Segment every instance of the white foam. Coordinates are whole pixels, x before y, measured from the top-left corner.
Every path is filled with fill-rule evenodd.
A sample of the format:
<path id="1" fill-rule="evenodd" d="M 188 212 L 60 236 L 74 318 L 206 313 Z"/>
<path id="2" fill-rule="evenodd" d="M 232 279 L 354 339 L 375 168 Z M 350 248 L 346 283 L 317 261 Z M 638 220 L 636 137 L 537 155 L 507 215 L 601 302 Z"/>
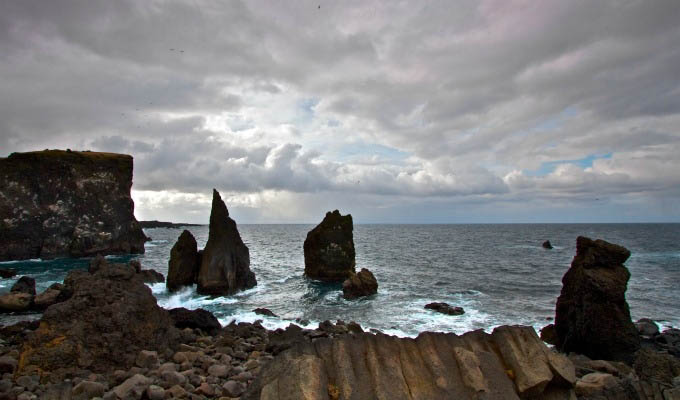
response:
<path id="1" fill-rule="evenodd" d="M 24 263 L 29 262 L 34 263 L 43 262 L 43 260 L 39 258 L 37 258 L 35 259 L 18 260 L 4 261 L 0 262 L 0 265 L 7 265 L 19 263 Z"/>
<path id="2" fill-rule="evenodd" d="M 227 316 L 219 318 L 218 319 L 223 326 L 231 324 L 233 322 L 238 323 L 242 322 L 253 323 L 258 320 L 262 320 L 262 326 L 270 330 L 275 330 L 279 328 L 284 329 L 292 323 L 297 325 L 301 325 L 296 322 L 287 320 L 283 320 L 276 317 L 271 317 L 258 314 L 251 312 L 242 312 L 235 315 Z"/>

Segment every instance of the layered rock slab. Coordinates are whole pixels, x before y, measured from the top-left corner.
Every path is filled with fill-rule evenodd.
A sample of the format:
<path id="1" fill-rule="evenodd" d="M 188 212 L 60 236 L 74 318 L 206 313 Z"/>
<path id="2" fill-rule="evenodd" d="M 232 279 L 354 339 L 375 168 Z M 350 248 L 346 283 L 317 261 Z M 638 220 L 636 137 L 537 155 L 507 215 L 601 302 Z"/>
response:
<path id="1" fill-rule="evenodd" d="M 12 153 L 8 158 L 0 158 L 0 261 L 36 258 L 80 257 L 98 254 L 113 254 L 143 253 L 146 237 L 134 215 L 134 204 L 130 195 L 133 173 L 133 158 L 129 155 L 106 153 L 49 150 L 45 151 L 22 153 Z"/>
<path id="2" fill-rule="evenodd" d="M 201 262 L 197 278 L 197 293 L 212 295 L 225 295 L 232 294 L 238 291 L 254 287 L 257 283 L 255 275 L 250 269 L 249 248 L 243 243 L 234 220 L 229 217 L 229 213 L 217 190 L 213 190 L 213 197 L 209 228 L 209 237 L 201 257 Z"/>
<path id="3" fill-rule="evenodd" d="M 596 359 L 631 361 L 634 352 L 640 348 L 640 339 L 636 328 L 631 320 L 629 308 L 625 296 L 630 273 L 623 264 L 631 254 L 626 248 L 600 240 L 595 240 L 585 237 L 577 237 L 577 252 L 569 269 L 562 279 L 563 286 L 556 305 L 555 330 L 557 338 L 557 347 L 565 352 L 575 352 Z"/>
<path id="4" fill-rule="evenodd" d="M 311 342 L 298 342 L 290 349 L 280 354 L 264 368 L 243 398 L 266 400 L 309 399 L 434 399 L 509 399 L 530 398 L 571 399 L 576 378 L 573 365 L 565 356 L 551 351 L 540 340 L 531 327 L 497 327 L 491 335 L 479 330 L 461 335 L 426 332 L 421 334 L 415 339 L 360 333 L 332 339 L 322 338 Z"/>
<path id="5" fill-rule="evenodd" d="M 342 282 L 350 277 L 355 271 L 355 250 L 353 240 L 353 223 L 351 214 L 342 216 L 338 210 L 327 213 L 322 222 L 309 232 L 304 242 L 305 275 L 310 278 L 330 282 Z"/>

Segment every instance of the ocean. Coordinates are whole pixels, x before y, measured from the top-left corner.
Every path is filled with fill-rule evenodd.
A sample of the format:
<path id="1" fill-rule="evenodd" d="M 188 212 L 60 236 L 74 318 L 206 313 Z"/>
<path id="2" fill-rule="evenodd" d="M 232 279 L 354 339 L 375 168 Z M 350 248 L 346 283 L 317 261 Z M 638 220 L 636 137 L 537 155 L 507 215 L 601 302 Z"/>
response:
<path id="1" fill-rule="evenodd" d="M 379 282 L 378 294 L 367 298 L 348 301 L 342 297 L 341 284 L 325 284 L 304 278 L 303 242 L 312 225 L 295 225 L 239 225 L 238 229 L 250 252 L 251 268 L 256 274 L 258 286 L 233 296 L 213 298 L 197 295 L 194 287 L 170 294 L 162 283 L 150 286 L 160 305 L 166 307 L 204 308 L 213 312 L 223 323 L 262 320 L 265 327 L 272 329 L 285 326 L 297 319 L 309 320 L 309 329 L 326 320 L 356 321 L 365 327 L 400 336 L 415 336 L 421 331 L 463 332 L 479 329 L 489 330 L 498 325 L 529 325 L 539 329 L 550 322 L 561 287 L 561 280 L 575 254 L 576 237 L 580 235 L 602 239 L 627 247 L 632 254 L 626 265 L 631 273 L 627 294 L 633 320 L 645 317 L 655 319 L 661 327 L 680 326 L 680 224 L 505 224 L 415 225 L 354 225 L 357 270 L 368 267 Z M 63 280 L 69 270 L 88 267 L 88 259 L 57 259 L 2 262 L 0 268 L 15 268 L 20 275 L 29 275 L 36 278 L 38 291 Z M 144 230 L 153 240 L 147 243 L 145 255 L 107 258 L 122 262 L 137 257 L 145 269 L 153 268 L 166 275 L 170 250 L 183 229 L 156 228 Z M 465 315 L 450 316 L 423 309 L 427 303 L 441 301 L 465 308 Z M 208 239 L 208 226 L 194 226 L 185 228 L 194 234 L 201 249 Z M 24 319 L 39 318 L 36 314 L 22 315 L 0 314 L 0 324 L 8 324 Z M 277 314 L 278 318 L 264 317 L 251 311 L 258 307 L 265 307 Z M 0 292 L 7 292 L 16 279 L 1 279 Z M 555 249 L 547 250 L 540 246 L 544 240 L 550 240 Z"/>

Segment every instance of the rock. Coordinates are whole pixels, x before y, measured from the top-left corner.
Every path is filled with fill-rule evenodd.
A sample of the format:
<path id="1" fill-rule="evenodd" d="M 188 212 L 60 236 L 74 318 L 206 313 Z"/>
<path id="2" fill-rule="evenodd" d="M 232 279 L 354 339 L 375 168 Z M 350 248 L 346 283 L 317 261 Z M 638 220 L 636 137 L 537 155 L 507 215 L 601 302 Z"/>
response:
<path id="1" fill-rule="evenodd" d="M 211 366 L 207 369 L 208 374 L 211 376 L 217 377 L 218 378 L 222 378 L 227 377 L 231 369 L 229 366 L 220 364 L 216 364 Z"/>
<path id="2" fill-rule="evenodd" d="M 230 397 L 237 397 L 241 396 L 246 389 L 246 387 L 243 383 L 232 380 L 228 380 L 222 387 L 225 394 Z"/>
<path id="3" fill-rule="evenodd" d="M 618 385 L 617 379 L 613 376 L 609 374 L 597 372 L 593 372 L 584 376 L 576 382 L 575 391 L 578 396 L 590 396 L 604 391 L 607 389 L 612 388 Z"/>
<path id="4" fill-rule="evenodd" d="M 670 386 L 673 382 L 674 377 L 680 375 L 680 359 L 671 355 L 662 353 L 649 349 L 643 348 L 636 353 L 633 365 L 634 370 L 640 378 L 646 380 L 660 382 Z"/>
<path id="5" fill-rule="evenodd" d="M 573 366 L 565 356 L 551 351 L 540 340 L 532 327 L 497 327 L 491 335 L 478 330 L 459 336 L 449 333 L 423 332 L 415 339 L 365 333 L 318 339 L 313 342 L 298 342 L 266 364 L 241 398 L 245 400 L 257 399 L 269 400 L 328 398 L 330 392 L 337 399 L 486 399 L 493 400 L 526 398 L 570 399 L 576 379 Z"/>
<path id="6" fill-rule="evenodd" d="M 15 293 L 26 293 L 35 296 L 36 294 L 35 283 L 35 279 L 31 277 L 27 276 L 22 276 L 11 288 L 10 292 Z"/>
<path id="7" fill-rule="evenodd" d="M 349 332 L 358 333 L 362 333 L 364 332 L 363 328 L 359 324 L 354 321 L 350 321 L 347 325 L 348 330 Z"/>
<path id="8" fill-rule="evenodd" d="M 66 300 L 70 297 L 71 293 L 67 290 L 65 290 L 64 285 L 60 283 L 54 283 L 44 291 L 36 296 L 34 299 L 34 308 L 37 310 L 44 310 L 48 307 L 52 305 Z"/>
<path id="9" fill-rule="evenodd" d="M 167 398 L 168 393 L 170 398 L 184 398 L 187 396 L 187 392 L 179 385 L 175 385 L 165 391 L 166 392 L 166 396 Z"/>
<path id="10" fill-rule="evenodd" d="M 643 336 L 651 337 L 659 334 L 659 328 L 657 324 L 653 320 L 646 318 L 642 318 L 635 323 L 635 326 L 639 334 Z"/>
<path id="11" fill-rule="evenodd" d="M 558 342 L 557 334 L 556 333 L 554 324 L 549 324 L 540 330 L 540 337 L 545 343 L 553 345 L 556 345 Z"/>
<path id="12" fill-rule="evenodd" d="M 273 317 L 278 317 L 277 315 L 270 310 L 266 308 L 257 308 L 252 311 L 255 313 L 255 314 L 268 316 Z"/>
<path id="13" fill-rule="evenodd" d="M 95 397 L 102 397 L 106 391 L 106 387 L 102 383 L 85 380 L 77 384 L 73 389 L 72 393 L 75 398 L 91 399 Z"/>
<path id="14" fill-rule="evenodd" d="M 148 283 L 160 283 L 165 282 L 165 278 L 162 274 L 158 272 L 153 269 L 147 269 L 139 271 L 139 274 L 143 282 Z"/>
<path id="15" fill-rule="evenodd" d="M 27 391 L 33 391 L 36 389 L 40 382 L 39 381 L 39 377 L 36 375 L 25 375 L 18 377 L 15 381 L 17 385 L 24 387 Z"/>
<path id="16" fill-rule="evenodd" d="M 563 285 L 556 307 L 555 328 L 558 340 L 557 347 L 564 352 L 576 352 L 595 359 L 630 361 L 634 352 L 641 347 L 637 330 L 631 321 L 629 308 L 625 298 L 625 293 L 630 274 L 623 264 L 631 254 L 623 247 L 600 240 L 595 241 L 584 237 L 577 237 L 577 252 L 569 269 L 562 279 Z"/>
<path id="17" fill-rule="evenodd" d="M 141 368 L 154 369 L 152 368 L 158 367 L 159 361 L 158 357 L 158 353 L 155 351 L 141 350 L 138 355 L 135 362 L 135 365 Z"/>
<path id="18" fill-rule="evenodd" d="M 134 204 L 130 196 L 133 171 L 133 160 L 131 156 L 122 154 L 50 150 L 24 153 L 12 153 L 9 157 L 0 159 L 0 218 L 0 261 L 37 258 L 82 257 L 98 254 L 114 254 L 144 253 L 145 236 L 134 215 Z"/>
<path id="19" fill-rule="evenodd" d="M 184 385 L 188 379 L 184 375 L 178 372 L 172 371 L 166 371 L 161 374 L 161 379 L 169 386 L 180 385 Z"/>
<path id="20" fill-rule="evenodd" d="M 165 389 L 159 386 L 155 385 L 151 385 L 147 388 L 146 395 L 149 400 L 163 400 L 165 397 Z"/>
<path id="21" fill-rule="evenodd" d="M 430 303 L 425 306 L 425 309 L 430 309 L 435 311 L 441 313 L 449 315 L 460 315 L 464 314 L 464 309 L 461 307 L 455 307 L 443 302 L 433 302 L 435 303 Z"/>
<path id="22" fill-rule="evenodd" d="M 546 249 L 553 249 L 553 247 L 549 240 L 547 240 L 542 243 L 542 247 Z"/>
<path id="23" fill-rule="evenodd" d="M 312 279 L 334 282 L 342 282 L 355 272 L 355 250 L 353 240 L 353 224 L 351 214 L 343 216 L 336 210 L 327 213 L 323 221 L 308 233 L 304 243 L 305 275 Z"/>
<path id="24" fill-rule="evenodd" d="M 213 197 L 209 229 L 209 237 L 203 252 L 201 263 L 197 279 L 197 292 L 201 294 L 216 295 L 225 295 L 232 294 L 238 291 L 254 287 L 256 283 L 255 275 L 250 269 L 249 251 L 243 242 L 237 229 L 235 221 L 229 217 L 228 211 L 217 190 L 213 190 Z"/>
<path id="25" fill-rule="evenodd" d="M 86 368 L 94 372 L 104 372 L 119 368 L 129 369 L 134 363 L 140 350 L 163 351 L 177 346 L 179 335 L 168 312 L 159 307 L 151 291 L 129 265 L 105 263 L 93 274 L 80 270 L 71 270 L 64 281 L 64 287 L 74 293 L 67 301 L 50 306 L 45 312 L 38 328 L 23 346 L 21 357 L 25 366 L 34 365 L 56 377 L 75 368 Z"/>
<path id="26" fill-rule="evenodd" d="M 152 380 L 140 374 L 136 374 L 126 380 L 121 384 L 115 387 L 113 391 L 118 398 L 122 399 L 126 399 L 130 397 L 137 399 L 141 399 L 143 394 L 151 384 Z"/>
<path id="27" fill-rule="evenodd" d="M 173 320 L 176 327 L 180 329 L 188 328 L 195 329 L 199 329 L 209 334 L 213 334 L 221 328 L 220 323 L 214 315 L 208 311 L 203 309 L 189 310 L 185 308 L 176 308 L 169 310 L 170 315 Z"/>
<path id="28" fill-rule="evenodd" d="M 14 277 L 17 273 L 16 270 L 12 269 L 10 269 L 0 268 L 0 278 L 4 278 L 5 279 Z"/>
<path id="29" fill-rule="evenodd" d="M 214 396 L 215 395 L 215 391 L 211 385 L 206 382 L 202 382 L 198 387 L 195 392 L 196 393 L 210 398 Z"/>
<path id="30" fill-rule="evenodd" d="M 13 292 L 0 295 L 0 313 L 19 312 L 26 311 L 30 309 L 33 303 L 34 296 L 27 293 Z"/>
<path id="31" fill-rule="evenodd" d="M 168 273 L 166 286 L 169 291 L 175 291 L 185 286 L 191 286 L 196 282 L 201 261 L 198 257 L 197 243 L 194 237 L 188 230 L 184 230 L 171 250 L 170 257 L 168 264 Z"/>
<path id="32" fill-rule="evenodd" d="M 347 299 L 353 299 L 358 297 L 369 296 L 377 293 L 378 285 L 377 281 L 373 274 L 368 269 L 362 268 L 361 271 L 355 274 L 353 272 L 348 279 L 343 282 L 343 296 Z"/>

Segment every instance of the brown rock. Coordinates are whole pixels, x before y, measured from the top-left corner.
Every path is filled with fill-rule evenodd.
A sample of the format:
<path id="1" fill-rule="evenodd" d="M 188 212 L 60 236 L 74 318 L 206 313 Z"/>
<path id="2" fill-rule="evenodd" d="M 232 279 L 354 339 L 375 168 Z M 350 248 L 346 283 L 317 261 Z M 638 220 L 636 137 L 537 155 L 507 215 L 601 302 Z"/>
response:
<path id="1" fill-rule="evenodd" d="M 305 275 L 310 278 L 326 281 L 342 282 L 355 272 L 355 250 L 353 240 L 353 224 L 351 215 L 342 216 L 339 211 L 327 212 L 322 222 L 308 233 L 304 243 Z"/>
<path id="2" fill-rule="evenodd" d="M 620 360 L 630 361 L 634 352 L 641 346 L 637 330 L 631 321 L 629 308 L 625 298 L 625 292 L 630 274 L 623 264 L 630 255 L 629 251 L 623 247 L 600 240 L 595 241 L 584 237 L 577 237 L 577 253 L 572 262 L 571 266 L 562 279 L 563 285 L 561 293 L 557 301 L 555 325 L 558 341 L 557 347 L 566 352 L 577 352 L 595 359 Z"/>
<path id="3" fill-rule="evenodd" d="M 30 294 L 26 293 L 18 292 L 12 292 L 0 295 L 0 313 L 18 312 L 30 310 L 33 302 L 34 296 Z"/>
<path id="4" fill-rule="evenodd" d="M 190 286 L 196 283 L 200 262 L 198 255 L 197 243 L 193 235 L 188 230 L 184 230 L 171 250 L 170 257 L 168 264 L 168 273 L 166 286 L 169 291 L 175 291 L 185 286 Z"/>
<path id="5" fill-rule="evenodd" d="M 249 251 L 243 242 L 237 229 L 235 221 L 229 217 L 228 209 L 217 191 L 213 189 L 213 197 L 209 229 L 209 238 L 203 253 L 197 280 L 197 291 L 202 294 L 215 295 L 225 295 L 232 294 L 238 291 L 254 287 L 256 283 L 255 275 L 250 269 Z"/>
<path id="6" fill-rule="evenodd" d="M 377 293 L 378 285 L 377 281 L 373 274 L 368 269 L 362 268 L 361 271 L 355 274 L 353 272 L 348 279 L 343 282 L 343 296 L 347 299 L 354 299 L 354 298 L 372 295 Z"/>

